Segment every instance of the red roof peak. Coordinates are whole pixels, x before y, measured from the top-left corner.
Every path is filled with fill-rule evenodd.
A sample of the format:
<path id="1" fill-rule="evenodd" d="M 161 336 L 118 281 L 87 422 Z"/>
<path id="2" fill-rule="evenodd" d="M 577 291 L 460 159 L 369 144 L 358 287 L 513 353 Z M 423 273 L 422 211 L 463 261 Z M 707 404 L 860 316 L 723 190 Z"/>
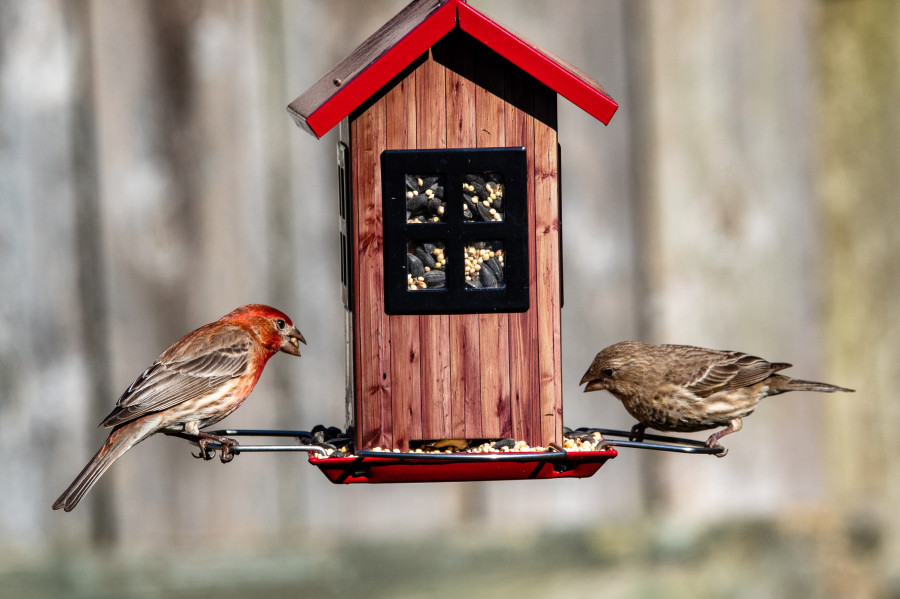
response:
<path id="1" fill-rule="evenodd" d="M 288 110 L 299 126 L 320 137 L 367 100 L 389 81 L 451 31 L 458 27 L 605 124 L 609 122 L 618 106 L 597 81 L 576 68 L 502 26 L 467 4 L 465 0 L 414 0 L 365 41 L 334 68 L 288 106 Z"/>

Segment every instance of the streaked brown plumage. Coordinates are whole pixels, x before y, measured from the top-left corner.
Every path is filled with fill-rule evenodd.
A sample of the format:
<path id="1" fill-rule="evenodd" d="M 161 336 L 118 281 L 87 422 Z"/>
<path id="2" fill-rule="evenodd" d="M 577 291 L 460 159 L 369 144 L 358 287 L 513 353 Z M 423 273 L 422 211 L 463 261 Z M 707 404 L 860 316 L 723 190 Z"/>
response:
<path id="1" fill-rule="evenodd" d="M 849 392 L 853 390 L 824 383 L 795 379 L 776 373 L 791 366 L 787 363 L 774 363 L 741 352 L 716 350 L 684 345 L 653 345 L 631 340 L 612 345 L 599 352 L 579 384 L 587 384 L 584 391 L 607 390 L 621 401 L 626 409 L 639 423 L 632 428 L 632 437 L 641 439 L 646 428 L 675 432 L 691 432 L 726 426 L 708 438 L 706 445 L 712 447 L 724 436 L 742 429 L 742 419 L 752 413 L 764 397 L 792 391 Z"/>
<path id="2" fill-rule="evenodd" d="M 100 425 L 112 429 L 105 443 L 63 494 L 53 503 L 53 509 L 72 510 L 116 459 L 138 443 L 157 432 L 188 438 L 199 445 L 201 459 L 212 459 L 215 451 L 207 447 L 209 442 L 220 443 L 222 463 L 232 460 L 234 453 L 230 448 L 237 443 L 232 439 L 200 431 L 203 427 L 216 423 L 236 410 L 251 393 L 269 359 L 279 350 L 300 357 L 299 344 L 306 341 L 287 316 L 279 310 L 259 304 L 251 304 L 234 310 L 217 321 L 194 330 L 171 345 L 128 388 L 118 399 L 114 408 Z"/>

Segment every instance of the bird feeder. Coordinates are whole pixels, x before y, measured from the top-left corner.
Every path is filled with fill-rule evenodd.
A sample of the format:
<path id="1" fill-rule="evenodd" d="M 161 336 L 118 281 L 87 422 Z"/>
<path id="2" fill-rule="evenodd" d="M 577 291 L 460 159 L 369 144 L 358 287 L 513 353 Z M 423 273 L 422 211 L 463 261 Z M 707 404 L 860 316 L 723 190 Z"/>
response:
<path id="1" fill-rule="evenodd" d="M 298 126 L 319 138 L 339 124 L 338 159 L 340 204 L 341 270 L 348 342 L 348 412 L 353 418 L 355 457 L 333 458 L 315 455 L 310 458 L 333 482 L 384 482 L 511 479 L 589 476 L 617 452 L 612 448 L 576 453 L 564 451 L 560 314 L 562 300 L 560 162 L 556 100 L 560 94 L 606 125 L 619 107 L 597 81 L 459 0 L 414 0 L 287 107 Z M 492 440 L 509 438 L 546 451 L 478 456 L 412 454 L 416 448 L 448 439 Z"/>

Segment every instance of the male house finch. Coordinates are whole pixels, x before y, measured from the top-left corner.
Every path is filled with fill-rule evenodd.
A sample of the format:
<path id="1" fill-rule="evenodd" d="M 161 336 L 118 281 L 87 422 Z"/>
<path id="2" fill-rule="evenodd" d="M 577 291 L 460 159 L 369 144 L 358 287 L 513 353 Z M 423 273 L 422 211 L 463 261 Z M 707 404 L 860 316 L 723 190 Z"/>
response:
<path id="1" fill-rule="evenodd" d="M 735 351 L 723 351 L 683 345 L 654 345 L 633 341 L 626 341 L 609 346 L 598 353 L 579 384 L 587 384 L 584 392 L 605 389 L 621 401 L 626 409 L 639 422 L 631 430 L 631 437 L 641 439 L 646 428 L 678 432 L 692 432 L 728 425 L 725 429 L 712 434 L 706 441 L 707 447 L 713 447 L 721 437 L 739 431 L 742 427 L 742 418 L 750 415 L 764 397 L 792 391 L 849 392 L 854 390 L 823 383 L 795 379 L 775 373 L 792 365 L 787 363 L 771 363 L 761 358 Z"/>
<path id="2" fill-rule="evenodd" d="M 215 322 L 196 329 L 174 343 L 127 388 L 101 426 L 113 429 L 105 443 L 53 505 L 53 509 L 71 511 L 115 460 L 136 444 L 157 432 L 184 437 L 196 442 L 200 448 L 199 458 L 210 460 L 216 452 L 206 447 L 210 441 L 221 444 L 221 462 L 233 460 L 235 440 L 199 431 L 204 427 L 220 421 L 239 407 L 252 391 L 269 359 L 279 350 L 300 357 L 299 342 L 307 343 L 288 316 L 276 309 L 264 305 L 252 304 L 236 309 Z"/>

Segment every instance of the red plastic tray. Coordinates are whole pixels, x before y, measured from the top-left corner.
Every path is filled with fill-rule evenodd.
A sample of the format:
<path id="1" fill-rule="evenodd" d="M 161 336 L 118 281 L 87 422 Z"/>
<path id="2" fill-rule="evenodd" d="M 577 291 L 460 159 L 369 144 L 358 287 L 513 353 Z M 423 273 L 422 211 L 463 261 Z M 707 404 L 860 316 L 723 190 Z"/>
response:
<path id="1" fill-rule="evenodd" d="M 524 453 L 454 454 L 432 454 L 375 452 L 361 451 L 357 457 L 331 458 L 310 454 L 309 462 L 319 468 L 331 482 L 336 484 L 436 482 L 577 478 L 591 477 L 607 460 L 619 455 L 613 448 L 601 451 Z"/>

